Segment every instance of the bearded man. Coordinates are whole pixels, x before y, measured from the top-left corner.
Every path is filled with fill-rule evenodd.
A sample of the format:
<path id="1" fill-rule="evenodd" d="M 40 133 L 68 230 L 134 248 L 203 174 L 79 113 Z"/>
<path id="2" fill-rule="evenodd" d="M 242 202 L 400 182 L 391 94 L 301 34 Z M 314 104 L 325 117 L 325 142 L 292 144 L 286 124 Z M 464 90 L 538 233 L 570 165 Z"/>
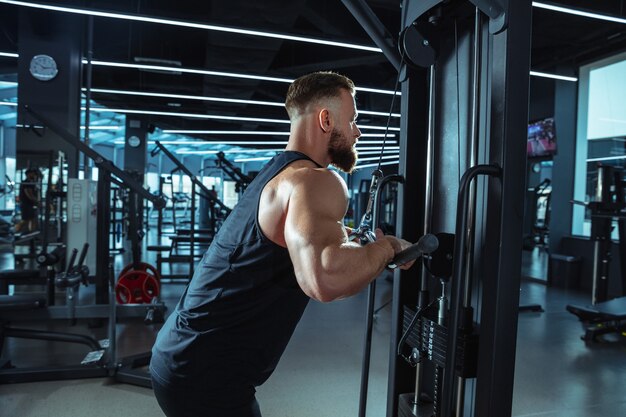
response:
<path id="1" fill-rule="evenodd" d="M 285 151 L 273 158 L 255 178 L 221 228 L 201 261 L 175 310 L 161 329 L 155 343 L 150 367 L 155 395 L 166 416 L 256 417 L 261 416 L 254 389 L 265 382 L 275 368 L 310 298 L 325 303 L 356 294 L 380 274 L 396 253 L 409 246 L 408 242 L 376 231 L 377 241 L 364 246 L 349 241 L 343 221 L 348 205 L 348 194 L 345 182 L 329 165 L 350 173 L 358 160 L 355 146 L 361 133 L 356 124 L 355 88 L 350 79 L 332 72 L 317 72 L 296 79 L 289 88 L 285 104 L 291 123 L 289 140 Z"/>

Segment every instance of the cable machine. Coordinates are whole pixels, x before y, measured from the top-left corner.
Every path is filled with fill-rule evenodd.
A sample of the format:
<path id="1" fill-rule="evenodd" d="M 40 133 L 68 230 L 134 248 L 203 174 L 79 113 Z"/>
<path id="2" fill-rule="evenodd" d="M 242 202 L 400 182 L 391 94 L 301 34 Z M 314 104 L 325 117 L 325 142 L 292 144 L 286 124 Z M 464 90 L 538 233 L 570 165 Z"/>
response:
<path id="1" fill-rule="evenodd" d="M 530 54 L 531 2 L 502 0 L 402 1 L 401 35 L 396 43 L 363 0 L 342 0 L 400 74 L 401 91 L 400 173 L 406 180 L 399 189 L 398 212 L 398 232 L 405 240 L 416 241 L 423 235 L 444 236 L 453 249 L 451 258 L 444 256 L 441 270 L 431 269 L 427 258 L 422 266 L 394 273 L 391 337 L 394 348 L 390 353 L 387 417 L 435 416 L 440 417 L 504 417 L 511 416 L 521 261 L 526 153 L 526 128 L 528 120 L 528 85 Z"/>

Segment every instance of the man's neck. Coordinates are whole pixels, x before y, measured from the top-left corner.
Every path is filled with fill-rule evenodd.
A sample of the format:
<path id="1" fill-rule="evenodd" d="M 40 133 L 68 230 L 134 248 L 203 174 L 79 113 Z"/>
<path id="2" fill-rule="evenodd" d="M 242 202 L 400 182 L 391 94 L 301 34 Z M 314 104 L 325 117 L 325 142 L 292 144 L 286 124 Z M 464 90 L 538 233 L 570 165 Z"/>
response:
<path id="1" fill-rule="evenodd" d="M 330 160 L 327 147 L 328 139 L 316 128 L 314 124 L 309 121 L 301 119 L 292 123 L 289 140 L 285 150 L 290 151 L 296 151 L 304 154 L 321 166 L 325 167 L 330 164 Z"/>

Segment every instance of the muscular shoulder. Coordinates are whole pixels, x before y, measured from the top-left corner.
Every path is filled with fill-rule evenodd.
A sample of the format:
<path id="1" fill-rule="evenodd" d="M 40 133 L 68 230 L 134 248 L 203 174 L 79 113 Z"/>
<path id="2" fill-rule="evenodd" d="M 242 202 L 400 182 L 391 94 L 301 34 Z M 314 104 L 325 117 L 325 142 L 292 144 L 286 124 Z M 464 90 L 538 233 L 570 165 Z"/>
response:
<path id="1" fill-rule="evenodd" d="M 347 207 L 348 193 L 346 185 L 344 181 L 336 172 L 323 168 L 311 168 L 307 167 L 296 170 L 292 178 L 293 189 L 291 197 L 298 205 L 305 205 L 309 207 L 318 207 L 323 206 L 327 210 L 331 210 L 337 217 L 341 218 L 345 215 L 345 211 Z"/>
<path id="2" fill-rule="evenodd" d="M 292 178 L 292 182 L 295 189 L 299 189 L 303 188 L 312 191 L 320 189 L 330 192 L 336 192 L 341 193 L 347 196 L 347 188 L 343 179 L 334 171 L 324 168 L 317 168 L 305 167 L 294 170 Z"/>
<path id="3" fill-rule="evenodd" d="M 307 161 L 297 161 L 288 167 L 267 184 L 261 195 L 258 217 L 260 226 L 264 234 L 271 240 L 281 246 L 287 247 L 284 235 L 284 230 L 287 214 L 290 212 L 299 218 L 310 216 L 317 217 L 328 216 L 337 221 L 341 220 L 345 214 L 347 207 L 347 188 L 344 181 L 339 175 L 332 171 L 314 166 Z"/>

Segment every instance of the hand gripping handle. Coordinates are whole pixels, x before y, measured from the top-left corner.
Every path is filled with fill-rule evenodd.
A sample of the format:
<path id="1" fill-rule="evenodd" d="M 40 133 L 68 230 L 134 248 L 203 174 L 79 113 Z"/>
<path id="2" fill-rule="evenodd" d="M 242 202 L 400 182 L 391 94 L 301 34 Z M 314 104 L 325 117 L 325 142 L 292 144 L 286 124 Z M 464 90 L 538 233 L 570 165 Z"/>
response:
<path id="1" fill-rule="evenodd" d="M 392 262 L 387 265 L 388 268 L 393 269 L 416 259 L 422 255 L 434 252 L 438 248 L 439 244 L 438 238 L 432 234 L 426 234 L 419 239 L 418 242 L 396 254 Z"/>

